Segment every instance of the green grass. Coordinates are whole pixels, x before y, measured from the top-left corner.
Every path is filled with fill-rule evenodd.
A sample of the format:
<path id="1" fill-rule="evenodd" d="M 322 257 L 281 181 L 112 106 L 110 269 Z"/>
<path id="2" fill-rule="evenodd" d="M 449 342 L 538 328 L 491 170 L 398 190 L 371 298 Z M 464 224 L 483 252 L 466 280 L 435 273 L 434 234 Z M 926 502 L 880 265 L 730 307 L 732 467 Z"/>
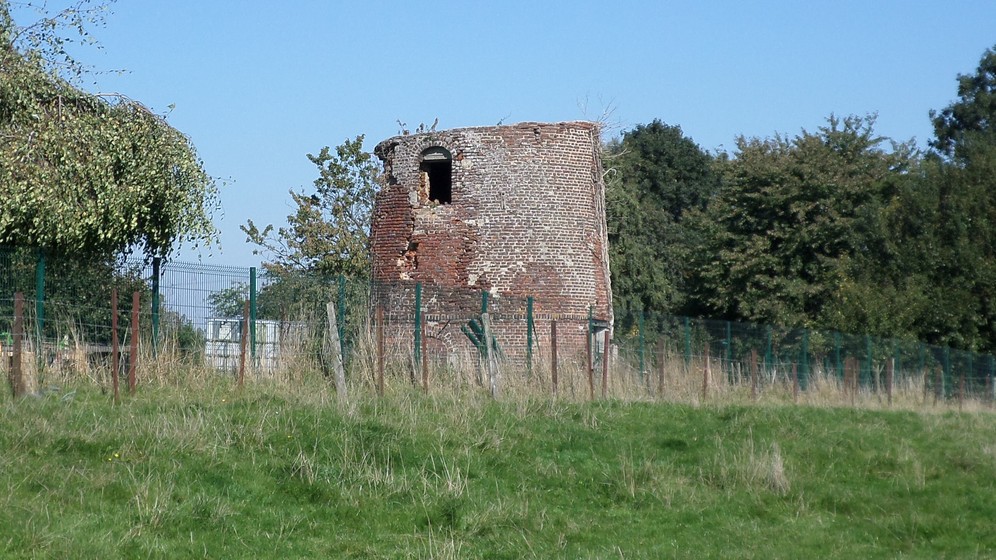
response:
<path id="1" fill-rule="evenodd" d="M 996 415 L 989 413 L 886 411 L 762 404 L 694 407 L 676 404 L 601 402 L 590 404 L 521 399 L 493 402 L 477 392 L 428 397 L 396 390 L 383 400 L 365 396 L 341 406 L 323 386 L 292 390 L 278 384 L 239 390 L 225 383 L 208 383 L 186 395 L 176 388 L 146 388 L 116 407 L 98 389 L 83 385 L 70 392 L 15 402 L 0 398 L 0 558 L 531 558 L 996 558 Z"/>

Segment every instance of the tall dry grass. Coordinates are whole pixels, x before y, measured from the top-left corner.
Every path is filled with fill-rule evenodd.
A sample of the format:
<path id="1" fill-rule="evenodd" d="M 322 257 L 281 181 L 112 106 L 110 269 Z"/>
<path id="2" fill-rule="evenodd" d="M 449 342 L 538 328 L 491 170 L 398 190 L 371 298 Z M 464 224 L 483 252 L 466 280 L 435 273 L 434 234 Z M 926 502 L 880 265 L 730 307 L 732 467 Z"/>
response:
<path id="1" fill-rule="evenodd" d="M 790 366 L 757 370 L 756 386 L 745 363 L 724 364 L 717 359 L 698 356 L 687 363 L 683 356 L 667 355 L 648 361 L 641 372 L 636 361 L 610 351 L 608 376 L 604 384 L 601 357 L 596 358 L 590 380 L 584 352 L 561 353 L 557 365 L 557 384 L 554 390 L 550 352 L 544 348 L 535 352 L 531 368 L 520 358 L 499 360 L 498 397 L 504 400 L 550 399 L 568 402 L 608 399 L 619 401 L 671 402 L 698 406 L 754 403 L 763 404 L 794 404 L 817 407 L 851 407 L 875 409 L 992 411 L 993 395 L 978 390 L 960 400 L 955 390 L 938 400 L 929 372 L 909 372 L 897 378 L 889 399 L 882 371 L 874 371 L 873 382 L 854 390 L 832 372 L 816 365 L 803 387 L 795 387 Z M 87 343 L 69 321 L 60 341 L 45 348 L 40 359 L 31 339 L 25 341 L 21 365 L 28 392 L 38 394 L 52 387 L 89 383 L 110 391 L 112 380 L 109 352 Z M 313 394 L 324 400 L 340 400 L 333 390 L 329 365 L 332 357 L 322 354 L 319 329 L 289 329 L 281 339 L 278 359 L 271 363 L 246 357 L 245 381 Z M 238 370 L 212 368 L 206 361 L 202 349 L 194 352 L 180 348 L 175 339 L 165 337 L 154 352 L 147 340 L 140 340 L 136 371 L 137 386 L 176 387 L 195 392 L 237 378 Z M 428 394 L 436 396 L 458 397 L 469 394 L 489 394 L 486 367 L 477 352 L 465 350 L 428 356 Z M 374 331 L 367 324 L 350 342 L 350 351 L 345 360 L 348 394 L 375 394 L 380 362 Z M 396 337 L 389 337 L 382 363 L 386 394 L 405 394 L 425 391 L 420 359 Z M 126 393 L 130 341 L 126 335 L 120 340 L 122 353 L 119 369 L 119 388 Z M 6 380 L 12 357 L 5 347 L 0 372 Z"/>

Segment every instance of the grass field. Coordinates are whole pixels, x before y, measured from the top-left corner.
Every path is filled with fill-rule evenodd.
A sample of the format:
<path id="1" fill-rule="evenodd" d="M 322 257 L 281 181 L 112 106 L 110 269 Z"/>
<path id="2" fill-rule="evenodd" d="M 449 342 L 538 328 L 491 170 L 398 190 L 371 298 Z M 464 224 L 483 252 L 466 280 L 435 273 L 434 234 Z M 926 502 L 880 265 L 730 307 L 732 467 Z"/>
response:
<path id="1" fill-rule="evenodd" d="M 727 400 L 722 405 L 610 401 L 582 403 L 523 396 L 492 401 L 479 389 L 427 396 L 396 386 L 381 400 L 360 389 L 343 405 L 323 382 L 304 379 L 294 386 L 277 382 L 237 388 L 225 381 L 204 381 L 193 388 L 145 387 L 116 407 L 94 384 L 81 383 L 40 398 L 0 399 L 0 558 L 876 558 L 996 558 L 996 414 L 942 409 L 894 411 Z"/>

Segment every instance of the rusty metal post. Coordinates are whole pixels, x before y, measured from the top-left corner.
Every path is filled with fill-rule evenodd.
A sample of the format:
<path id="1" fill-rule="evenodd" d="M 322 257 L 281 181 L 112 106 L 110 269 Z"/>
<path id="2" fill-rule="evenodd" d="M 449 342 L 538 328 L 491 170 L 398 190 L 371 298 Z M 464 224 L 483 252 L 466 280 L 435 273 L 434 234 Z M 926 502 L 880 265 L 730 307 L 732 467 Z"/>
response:
<path id="1" fill-rule="evenodd" d="M 112 288 L 111 299 L 111 308 L 112 313 L 111 320 L 111 326 L 112 354 L 111 359 L 113 398 L 115 403 L 119 403 L 119 354 L 120 350 L 118 336 L 118 295 L 116 287 Z"/>
<path id="2" fill-rule="evenodd" d="M 551 366 L 552 388 L 552 393 L 555 398 L 558 394 L 557 348 L 557 323 L 555 318 L 551 322 Z"/>
<path id="3" fill-rule="evenodd" d="M 602 365 L 602 399 L 607 398 L 608 382 L 608 376 L 610 353 L 610 333 L 608 328 L 604 332 L 604 348 L 602 356 L 603 360 Z"/>
<path id="4" fill-rule="evenodd" d="M 250 336 L 249 325 L 250 311 L 250 303 L 247 299 L 244 303 L 244 310 L 242 326 L 240 337 L 240 362 L 238 376 L 238 386 L 242 387 L 244 383 L 246 359 L 248 344 Z"/>
<path id="5" fill-rule="evenodd" d="M 24 298 L 22 292 L 16 292 L 14 298 L 13 346 L 12 350 L 10 376 L 11 387 L 14 398 L 18 398 L 24 395 L 24 388 L 22 364 L 23 352 L 22 354 L 23 331 Z"/>
<path id="6" fill-rule="evenodd" d="M 134 291 L 132 299 L 131 333 L 130 346 L 128 380 L 129 394 L 134 395 L 136 388 L 136 374 L 138 355 L 138 340 L 140 336 L 139 321 L 140 295 L 138 291 Z"/>

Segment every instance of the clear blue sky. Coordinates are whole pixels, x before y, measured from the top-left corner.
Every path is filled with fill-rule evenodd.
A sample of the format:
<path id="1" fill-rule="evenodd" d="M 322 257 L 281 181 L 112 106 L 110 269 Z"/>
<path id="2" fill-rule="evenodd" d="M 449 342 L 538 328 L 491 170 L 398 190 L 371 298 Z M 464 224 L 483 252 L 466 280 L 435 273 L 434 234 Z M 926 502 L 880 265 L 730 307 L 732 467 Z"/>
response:
<path id="1" fill-rule="evenodd" d="M 87 89 L 125 94 L 162 113 L 172 103 L 171 124 L 191 137 L 210 174 L 229 181 L 222 189 L 221 247 L 201 257 L 206 263 L 258 265 L 238 226 L 251 217 L 257 224 L 283 225 L 292 209 L 288 189 L 308 188 L 318 174 L 305 155 L 365 133 L 367 149 L 399 131 L 398 119 L 412 128 L 439 118 L 439 128 L 596 118 L 610 108 L 611 135 L 658 118 L 681 129 L 707 151 L 732 149 L 736 135 L 762 136 L 816 129 L 829 114 L 878 114 L 877 133 L 925 146 L 932 134 L 927 111 L 944 107 L 956 97 L 956 74 L 973 72 L 984 50 L 996 44 L 996 2 L 895 0 L 766 2 L 726 1 L 593 2 L 353 1 L 118 0 L 104 28 L 94 30 L 104 51 L 86 51 L 80 57 L 100 69 L 127 69 L 126 75 L 95 75 Z M 186 249 L 178 258 L 196 261 L 196 254 Z"/>

